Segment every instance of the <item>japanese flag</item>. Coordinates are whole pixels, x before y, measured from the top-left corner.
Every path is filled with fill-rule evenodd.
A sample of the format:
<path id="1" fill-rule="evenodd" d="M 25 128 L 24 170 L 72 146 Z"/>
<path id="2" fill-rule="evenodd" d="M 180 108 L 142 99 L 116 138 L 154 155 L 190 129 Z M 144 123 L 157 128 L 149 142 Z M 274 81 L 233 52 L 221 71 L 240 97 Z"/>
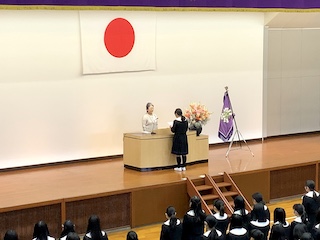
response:
<path id="1" fill-rule="evenodd" d="M 83 74 L 92 74 L 118 72 L 155 70 L 155 28 L 156 22 L 154 13 L 150 12 L 142 12 L 135 11 L 131 12 L 123 11 L 80 11 L 81 48 L 82 56 Z"/>

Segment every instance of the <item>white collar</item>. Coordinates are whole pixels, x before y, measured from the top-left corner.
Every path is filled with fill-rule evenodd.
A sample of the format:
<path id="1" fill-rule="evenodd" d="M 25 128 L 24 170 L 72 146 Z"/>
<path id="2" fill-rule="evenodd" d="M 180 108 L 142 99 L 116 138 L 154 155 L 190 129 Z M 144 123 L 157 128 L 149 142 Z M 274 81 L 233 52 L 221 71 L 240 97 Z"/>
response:
<path id="1" fill-rule="evenodd" d="M 309 192 L 305 194 L 305 196 L 313 198 L 313 193 L 315 193 L 317 197 L 318 195 L 319 197 L 319 193 L 316 191 L 309 191 Z"/>
<path id="2" fill-rule="evenodd" d="M 207 237 L 208 237 L 212 230 L 207 230 L 209 231 L 206 231 L 203 235 Z M 221 231 L 220 231 L 216 229 L 216 232 L 219 237 L 222 235 Z"/>
<path id="3" fill-rule="evenodd" d="M 244 228 L 235 228 L 229 231 L 229 233 L 232 233 L 234 235 L 243 235 L 247 233 L 247 230 Z"/>
<path id="4" fill-rule="evenodd" d="M 302 221 L 301 217 L 296 217 L 294 220 L 295 222 L 302 223 Z"/>
<path id="5" fill-rule="evenodd" d="M 170 226 L 170 219 L 168 219 L 168 220 L 164 222 L 164 225 Z M 181 224 L 180 223 L 180 221 L 178 218 L 176 224 L 177 225 Z"/>
<path id="6" fill-rule="evenodd" d="M 267 218 L 265 222 L 258 222 L 257 220 L 255 221 L 251 221 L 250 223 L 255 226 L 260 227 L 264 227 L 270 224 L 268 219 Z"/>
<path id="7" fill-rule="evenodd" d="M 223 216 L 220 216 L 220 213 L 215 213 L 213 216 L 218 220 L 224 220 L 228 218 L 226 217 L 228 217 L 226 213 L 225 212 Z"/>

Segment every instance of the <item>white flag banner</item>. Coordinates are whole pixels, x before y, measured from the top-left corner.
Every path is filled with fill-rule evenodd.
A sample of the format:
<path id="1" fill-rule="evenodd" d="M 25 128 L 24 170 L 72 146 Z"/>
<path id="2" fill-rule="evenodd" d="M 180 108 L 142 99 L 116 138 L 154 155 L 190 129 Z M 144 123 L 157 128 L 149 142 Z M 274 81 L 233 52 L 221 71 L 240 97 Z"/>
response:
<path id="1" fill-rule="evenodd" d="M 79 11 L 80 17 L 81 43 L 82 56 L 83 74 L 92 74 L 118 72 L 139 71 L 155 70 L 155 40 L 156 18 L 154 13 L 150 12 L 143 12 L 135 11 L 131 12 L 123 11 Z"/>

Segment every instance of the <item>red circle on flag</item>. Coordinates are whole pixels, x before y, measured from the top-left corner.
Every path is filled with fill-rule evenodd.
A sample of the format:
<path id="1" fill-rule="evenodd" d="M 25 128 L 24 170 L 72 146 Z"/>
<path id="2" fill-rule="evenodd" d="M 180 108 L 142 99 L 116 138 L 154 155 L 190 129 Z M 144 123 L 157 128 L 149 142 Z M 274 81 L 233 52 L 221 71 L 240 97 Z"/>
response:
<path id="1" fill-rule="evenodd" d="M 120 58 L 124 57 L 130 53 L 134 45 L 135 39 L 135 35 L 134 30 L 131 24 L 126 19 L 120 18 L 116 18 L 110 22 L 106 28 L 104 36 L 104 43 L 107 50 L 111 55 L 115 57 Z"/>

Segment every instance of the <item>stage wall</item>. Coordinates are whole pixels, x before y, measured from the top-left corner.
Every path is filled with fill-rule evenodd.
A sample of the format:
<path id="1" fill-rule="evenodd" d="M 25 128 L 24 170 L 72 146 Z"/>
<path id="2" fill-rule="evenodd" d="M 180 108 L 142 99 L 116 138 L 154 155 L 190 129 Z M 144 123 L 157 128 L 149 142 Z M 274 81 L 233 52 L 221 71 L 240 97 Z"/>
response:
<path id="1" fill-rule="evenodd" d="M 0 168 L 4 168 L 116 155 L 123 154 L 123 133 L 141 131 L 141 119 L 148 101 L 153 102 L 159 119 L 159 128 L 168 127 L 167 121 L 173 121 L 175 108 L 179 107 L 185 110 L 191 102 L 201 102 L 213 113 L 211 119 L 203 129 L 203 134 L 209 135 L 209 143 L 221 142 L 217 135 L 225 85 L 229 87 L 229 92 L 239 129 L 246 139 L 262 138 L 262 102 L 264 14 L 260 12 L 179 12 L 173 11 L 143 12 L 135 11 L 134 14 L 156 14 L 156 71 L 90 75 L 82 75 L 79 11 L 11 10 L 2 10 L 0 16 L 0 63 L 2 67 L 0 74 L 0 99 L 1 103 L 0 146 L 1 151 Z"/>

